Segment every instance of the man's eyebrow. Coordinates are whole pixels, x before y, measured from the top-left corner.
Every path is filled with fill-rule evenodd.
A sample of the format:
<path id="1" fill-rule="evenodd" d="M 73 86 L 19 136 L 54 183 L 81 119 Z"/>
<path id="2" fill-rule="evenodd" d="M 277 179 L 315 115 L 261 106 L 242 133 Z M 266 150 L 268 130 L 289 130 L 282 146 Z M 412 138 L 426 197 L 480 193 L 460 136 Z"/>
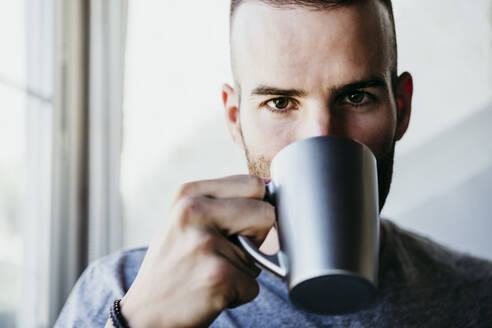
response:
<path id="1" fill-rule="evenodd" d="M 307 95 L 307 91 L 300 89 L 283 89 L 269 86 L 261 85 L 251 91 L 251 95 L 258 95 L 262 96 L 269 95 L 279 96 L 290 97 L 303 97 Z"/>
<path id="2" fill-rule="evenodd" d="M 335 87 L 331 89 L 331 94 L 339 94 L 359 89 L 370 88 L 375 88 L 388 89 L 388 87 L 384 78 L 376 77 L 371 77 L 371 78 L 350 83 L 339 87 Z"/>
<path id="3" fill-rule="evenodd" d="M 372 77 L 370 78 L 353 82 L 339 87 L 335 87 L 331 88 L 331 94 L 338 94 L 359 89 L 370 88 L 377 88 L 388 89 L 385 79 L 380 77 Z M 271 86 L 261 85 L 251 90 L 251 95 L 256 95 L 263 96 L 267 95 L 289 97 L 304 97 L 307 95 L 307 91 L 300 89 L 284 89 Z"/>

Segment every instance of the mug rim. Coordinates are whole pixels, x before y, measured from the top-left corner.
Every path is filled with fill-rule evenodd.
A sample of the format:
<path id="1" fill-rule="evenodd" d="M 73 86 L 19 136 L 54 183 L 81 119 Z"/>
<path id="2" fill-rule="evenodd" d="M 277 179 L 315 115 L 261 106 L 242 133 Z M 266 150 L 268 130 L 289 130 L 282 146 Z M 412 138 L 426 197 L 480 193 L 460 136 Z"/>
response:
<path id="1" fill-rule="evenodd" d="M 366 152 L 372 155 L 373 158 L 376 159 L 375 155 L 370 148 L 366 145 L 354 139 L 346 137 L 340 136 L 314 136 L 316 137 L 311 137 L 298 140 L 291 143 L 282 148 L 273 158 L 270 166 L 272 167 L 276 159 L 282 154 L 290 150 L 291 148 L 299 146 L 300 144 L 309 143 L 315 141 L 321 140 L 336 139 L 346 142 L 350 143 L 353 145 L 361 147 Z"/>
<path id="2" fill-rule="evenodd" d="M 288 276 L 288 284 L 289 290 L 293 289 L 299 284 L 308 280 L 322 276 L 332 276 L 339 275 L 348 276 L 362 280 L 366 281 L 368 283 L 373 287 L 377 288 L 378 282 L 378 277 L 376 273 L 374 280 L 361 274 L 353 272 L 348 270 L 340 269 L 328 269 L 326 270 L 322 270 L 315 273 L 311 272 L 310 273 L 299 276 L 292 280 Z"/>

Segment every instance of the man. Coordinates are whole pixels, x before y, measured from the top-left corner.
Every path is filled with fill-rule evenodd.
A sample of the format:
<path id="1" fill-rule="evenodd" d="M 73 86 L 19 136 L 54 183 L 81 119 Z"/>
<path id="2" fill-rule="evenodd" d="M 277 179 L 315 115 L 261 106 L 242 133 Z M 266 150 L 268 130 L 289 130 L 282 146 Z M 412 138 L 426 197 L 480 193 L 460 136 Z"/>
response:
<path id="1" fill-rule="evenodd" d="M 396 40 L 390 0 L 330 1 L 326 0 L 233 0 L 231 14 L 231 53 L 235 85 L 224 85 L 222 95 L 227 123 L 233 139 L 245 152 L 251 175 L 188 183 L 180 188 L 165 225 L 157 234 L 149 248 L 127 251 L 105 258 L 90 266 L 79 280 L 57 322 L 57 326 L 113 326 L 107 312 L 115 299 L 121 299 L 121 313 L 131 327 L 187 327 L 211 325 L 215 327 L 274 327 L 278 326 L 319 327 L 484 327 L 492 325 L 492 263 L 457 253 L 401 229 L 385 219 L 382 223 L 378 298 L 363 311 L 337 316 L 314 315 L 297 310 L 289 303 L 285 285 L 268 273 L 260 271 L 240 247 L 230 241 L 230 235 L 239 234 L 247 236 L 266 252 L 275 252 L 278 247 L 274 226 L 274 208 L 263 200 L 265 187 L 262 178 L 269 179 L 269 163 L 279 150 L 296 140 L 321 135 L 333 135 L 351 138 L 367 145 L 377 157 L 381 208 L 389 191 L 395 142 L 404 136 L 410 118 L 413 83 L 410 73 L 397 74 Z"/>

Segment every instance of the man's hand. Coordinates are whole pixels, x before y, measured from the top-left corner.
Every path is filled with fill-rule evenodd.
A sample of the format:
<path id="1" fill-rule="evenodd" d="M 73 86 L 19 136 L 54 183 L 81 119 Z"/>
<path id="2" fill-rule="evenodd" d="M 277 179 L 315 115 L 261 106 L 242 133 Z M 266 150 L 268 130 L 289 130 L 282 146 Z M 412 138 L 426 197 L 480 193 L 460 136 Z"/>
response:
<path id="1" fill-rule="evenodd" d="M 131 327 L 185 327 L 209 325 L 225 307 L 235 307 L 252 300 L 258 295 L 259 287 L 255 279 L 260 271 L 242 249 L 227 238 L 233 235 L 240 234 L 248 237 L 258 245 L 264 240 L 275 219 L 274 208 L 263 200 L 265 189 L 263 181 L 259 178 L 251 176 L 234 176 L 221 179 L 188 183 L 182 186 L 172 207 L 170 220 L 163 231 L 159 232 L 150 247 L 134 282 L 121 303 L 122 312 Z"/>

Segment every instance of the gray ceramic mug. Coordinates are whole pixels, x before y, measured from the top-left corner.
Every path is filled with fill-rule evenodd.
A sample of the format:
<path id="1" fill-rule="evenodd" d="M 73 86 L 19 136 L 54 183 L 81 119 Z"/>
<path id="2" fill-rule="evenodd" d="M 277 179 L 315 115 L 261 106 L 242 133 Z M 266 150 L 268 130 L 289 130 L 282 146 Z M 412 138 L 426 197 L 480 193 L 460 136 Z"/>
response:
<path id="1" fill-rule="evenodd" d="M 323 136 L 300 140 L 288 145 L 277 154 L 271 164 L 271 172 L 272 182 L 267 185 L 267 200 L 275 206 L 277 215 L 277 227 L 279 235 L 280 250 L 274 257 L 261 253 L 246 237 L 238 236 L 239 243 L 260 265 L 288 283 L 290 301 L 298 308 L 310 312 L 322 314 L 340 314 L 353 312 L 362 308 L 376 296 L 379 248 L 379 220 L 377 170 L 375 157 L 368 147 L 353 140 L 341 137 Z"/>

